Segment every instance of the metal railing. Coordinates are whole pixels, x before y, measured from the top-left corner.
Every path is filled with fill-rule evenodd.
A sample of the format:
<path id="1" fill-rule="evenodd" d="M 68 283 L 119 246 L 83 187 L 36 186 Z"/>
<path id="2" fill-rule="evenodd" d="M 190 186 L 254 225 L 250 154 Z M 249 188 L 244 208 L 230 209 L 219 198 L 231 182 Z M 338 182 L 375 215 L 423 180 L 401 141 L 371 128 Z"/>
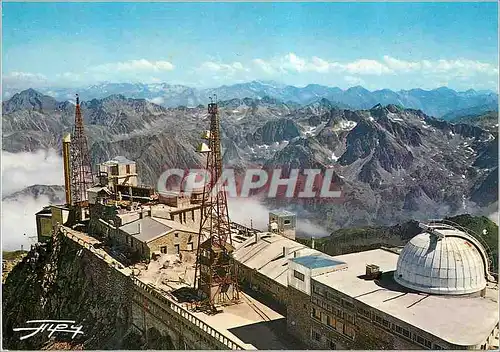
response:
<path id="1" fill-rule="evenodd" d="M 243 350 L 244 348 L 235 342 L 207 324 L 159 292 L 152 286 L 143 282 L 135 277 L 130 277 L 132 281 L 136 286 L 149 293 L 157 299 L 167 307 L 178 315 L 183 318 L 202 331 L 214 338 L 225 346 L 232 350 Z M 106 254 L 101 255 L 93 246 L 92 244 L 85 241 L 74 234 L 69 230 L 62 226 L 60 226 L 61 233 L 71 239 L 98 256 L 100 258 L 111 264 L 116 263 L 120 266 L 122 265 L 110 256 Z"/>
<path id="2" fill-rule="evenodd" d="M 243 350 L 242 346 L 235 342 L 207 324 L 192 314 L 163 295 L 150 285 L 145 283 L 138 279 L 132 276 L 132 282 L 143 290 L 149 293 L 157 299 L 162 303 L 168 307 L 174 312 L 198 328 L 203 332 L 209 335 L 214 338 L 225 346 L 232 350 Z"/>

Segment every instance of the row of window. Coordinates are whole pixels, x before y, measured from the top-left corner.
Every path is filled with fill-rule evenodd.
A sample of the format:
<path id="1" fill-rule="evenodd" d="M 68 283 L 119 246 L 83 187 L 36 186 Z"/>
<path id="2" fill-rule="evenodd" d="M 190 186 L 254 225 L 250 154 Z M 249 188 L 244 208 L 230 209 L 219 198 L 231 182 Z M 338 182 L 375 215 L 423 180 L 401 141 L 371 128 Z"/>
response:
<path id="1" fill-rule="evenodd" d="M 313 329 L 311 331 L 311 335 L 312 339 L 318 342 L 321 342 L 322 338 L 322 335 L 317 331 Z M 336 350 L 337 348 L 336 343 L 332 340 L 328 338 L 326 338 L 326 342 L 327 348 L 329 348 L 331 350 Z"/>
<path id="2" fill-rule="evenodd" d="M 383 317 L 374 313 L 373 316 L 370 310 L 359 307 L 357 309 L 353 303 L 345 299 L 341 299 L 334 294 L 323 289 L 317 285 L 313 285 L 313 292 L 327 298 L 328 300 L 336 302 L 344 308 L 351 310 L 356 310 L 358 315 L 369 319 L 378 325 L 386 329 L 394 332 L 398 335 L 415 342 L 422 346 L 431 349 L 434 345 L 434 349 L 444 349 L 440 346 L 435 344 L 421 336 L 416 334 L 412 334 L 409 330 L 404 328 L 389 321 Z M 345 319 L 345 321 L 354 324 L 355 322 L 355 316 L 338 308 L 314 297 L 311 298 L 312 303 L 316 304 L 333 313 L 336 317 Z M 321 321 L 321 313 L 313 307 L 313 317 Z M 331 326 L 329 323 L 330 319 L 327 314 L 327 324 Z"/>
<path id="3" fill-rule="evenodd" d="M 354 338 L 355 332 L 354 328 L 347 324 L 345 324 L 341 317 L 336 317 L 325 314 L 326 319 L 326 325 L 329 327 L 334 329 L 338 332 L 352 339 Z M 316 319 L 323 324 L 325 324 L 323 321 L 323 316 L 322 312 L 313 307 L 312 312 L 312 317 Z M 354 316 L 349 314 L 345 314 L 345 320 L 350 323 L 354 325 Z M 340 316 L 342 313 L 340 310 Z"/>

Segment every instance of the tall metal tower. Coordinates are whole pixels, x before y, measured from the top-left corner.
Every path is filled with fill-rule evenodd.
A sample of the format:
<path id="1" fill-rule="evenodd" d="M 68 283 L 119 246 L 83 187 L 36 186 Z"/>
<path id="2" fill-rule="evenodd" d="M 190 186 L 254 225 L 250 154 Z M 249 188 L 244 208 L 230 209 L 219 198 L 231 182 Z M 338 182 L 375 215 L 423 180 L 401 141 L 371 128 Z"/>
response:
<path id="1" fill-rule="evenodd" d="M 230 223 L 228 214 L 227 199 L 224 186 L 218 182 L 222 174 L 222 162 L 219 120 L 217 103 L 210 98 L 211 102 L 208 106 L 208 113 L 210 117 L 210 131 L 205 132 L 203 138 L 208 141 L 208 146 L 202 142 L 199 152 L 206 153 L 207 158 L 206 165 L 206 172 L 211 175 L 210 181 L 205 183 L 203 192 L 200 231 L 199 230 L 195 280 L 195 288 L 202 298 L 201 304 L 214 313 L 216 304 L 224 305 L 236 302 L 239 298 L 236 269 L 232 254 L 234 249 L 232 245 Z"/>
<path id="2" fill-rule="evenodd" d="M 75 122 L 71 144 L 71 151 L 70 155 L 71 165 L 71 205 L 72 205 L 80 209 L 88 205 L 87 194 L 87 189 L 93 186 L 93 179 L 92 170 L 87 143 L 87 139 L 84 130 L 83 120 L 80 107 L 78 94 L 76 96 L 76 101 Z M 81 211 L 76 211 L 78 219 L 80 221 Z"/>

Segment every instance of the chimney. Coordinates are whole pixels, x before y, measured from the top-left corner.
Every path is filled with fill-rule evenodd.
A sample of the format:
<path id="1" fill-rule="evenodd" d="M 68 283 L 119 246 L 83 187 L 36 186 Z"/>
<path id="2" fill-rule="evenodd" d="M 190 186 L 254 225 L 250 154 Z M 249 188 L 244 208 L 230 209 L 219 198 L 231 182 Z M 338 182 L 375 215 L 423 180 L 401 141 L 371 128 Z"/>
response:
<path id="1" fill-rule="evenodd" d="M 315 246 L 314 237 L 311 237 L 311 248 L 314 249 L 315 249 Z"/>
<path id="2" fill-rule="evenodd" d="M 283 255 L 284 257 L 288 256 L 289 252 L 289 248 L 284 246 L 283 249 Z"/>

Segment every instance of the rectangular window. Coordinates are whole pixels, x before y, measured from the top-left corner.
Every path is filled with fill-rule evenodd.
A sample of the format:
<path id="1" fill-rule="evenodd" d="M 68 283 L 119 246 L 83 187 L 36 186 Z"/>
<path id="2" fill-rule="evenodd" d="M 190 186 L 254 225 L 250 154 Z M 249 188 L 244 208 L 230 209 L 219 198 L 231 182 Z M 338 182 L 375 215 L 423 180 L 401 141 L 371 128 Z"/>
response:
<path id="1" fill-rule="evenodd" d="M 312 330 L 312 338 L 316 341 L 321 341 L 321 334 L 318 332 L 314 330 Z"/>
<path id="2" fill-rule="evenodd" d="M 341 309 L 335 308 L 334 311 L 336 316 L 340 318 L 343 318 L 343 313 Z"/>
<path id="3" fill-rule="evenodd" d="M 342 306 L 350 309 L 354 309 L 354 305 L 350 302 L 346 300 L 342 300 Z"/>
<path id="4" fill-rule="evenodd" d="M 390 327 L 390 322 L 385 319 L 382 319 L 382 324 L 384 327 L 389 329 Z"/>
<path id="5" fill-rule="evenodd" d="M 321 312 L 314 308 L 312 308 L 312 313 L 313 317 L 319 320 L 321 320 Z"/>
<path id="6" fill-rule="evenodd" d="M 410 334 L 409 330 L 402 328 L 402 335 L 408 338 L 410 338 L 411 335 Z"/>
<path id="7" fill-rule="evenodd" d="M 175 244 L 175 246 L 174 244 L 175 249 L 176 252 L 174 253 L 179 254 L 180 252 L 180 246 L 179 244 Z"/>
<path id="8" fill-rule="evenodd" d="M 126 174 L 130 174 L 130 165 L 126 165 Z"/>
<path id="9" fill-rule="evenodd" d="M 365 317 L 370 318 L 371 316 L 370 311 L 363 308 L 358 308 L 358 314 Z"/>
<path id="10" fill-rule="evenodd" d="M 161 249 L 161 253 L 163 254 L 167 254 L 167 246 L 162 246 Z"/>
<path id="11" fill-rule="evenodd" d="M 291 221 L 287 219 L 285 220 L 284 221 L 284 225 L 288 225 L 291 224 Z"/>
<path id="12" fill-rule="evenodd" d="M 329 339 L 328 340 L 328 348 L 331 350 L 335 350 L 337 349 L 336 346 L 335 342 Z"/>
<path id="13" fill-rule="evenodd" d="M 382 325 L 382 320 L 383 320 L 381 316 L 376 315 L 372 316 L 374 317 L 374 321 L 379 324 Z"/>
<path id="14" fill-rule="evenodd" d="M 353 324 L 355 323 L 354 316 L 350 314 L 346 314 L 346 321 Z"/>
<path id="15" fill-rule="evenodd" d="M 426 339 L 425 339 L 424 343 L 425 347 L 429 348 L 430 349 L 432 348 L 432 344 L 431 341 L 430 341 Z"/>
<path id="16" fill-rule="evenodd" d="M 443 350 L 444 348 L 436 344 L 434 344 L 434 350 Z"/>
<path id="17" fill-rule="evenodd" d="M 294 277 L 301 281 L 304 281 L 305 277 L 304 274 L 301 273 L 295 270 L 294 271 Z"/>
<path id="18" fill-rule="evenodd" d="M 350 338 L 354 338 L 355 333 L 353 328 L 351 326 L 347 325 L 345 325 L 344 332 L 344 334 L 350 337 Z"/>
<path id="19" fill-rule="evenodd" d="M 319 294 L 320 292 L 319 287 L 317 285 L 313 285 L 313 292 Z"/>

